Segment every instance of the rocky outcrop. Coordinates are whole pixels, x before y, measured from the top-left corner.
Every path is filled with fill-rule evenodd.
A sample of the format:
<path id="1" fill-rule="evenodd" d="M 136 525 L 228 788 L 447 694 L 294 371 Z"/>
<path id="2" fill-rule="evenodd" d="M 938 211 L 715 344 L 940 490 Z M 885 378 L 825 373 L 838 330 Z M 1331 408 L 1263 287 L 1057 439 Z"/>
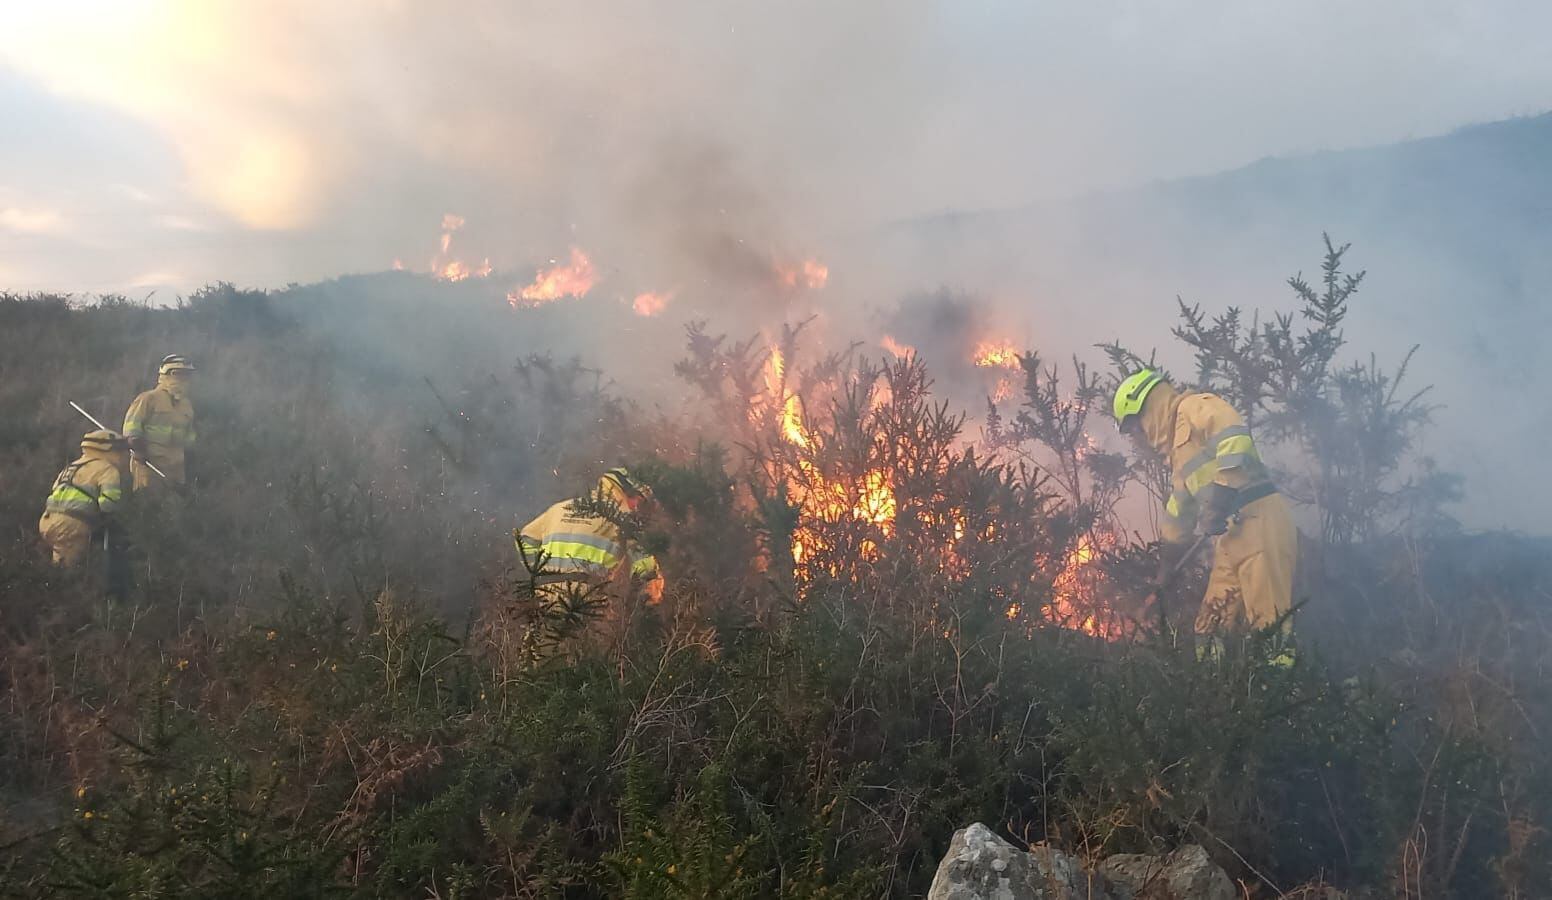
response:
<path id="1" fill-rule="evenodd" d="M 1106 858 L 1095 871 L 1086 870 L 1077 859 L 1047 847 L 1019 850 L 979 822 L 956 832 L 927 895 L 928 900 L 1234 900 L 1238 895 L 1230 879 L 1207 855 L 1202 847 L 1188 844 L 1165 856 L 1126 854 Z"/>
<path id="2" fill-rule="evenodd" d="M 928 893 L 927 900 L 1113 900 L 1098 877 L 1085 871 L 1076 859 L 1049 848 L 1036 848 L 1032 851 L 1019 850 L 993 833 L 981 823 L 976 823 L 955 834 Z"/>
<path id="3" fill-rule="evenodd" d="M 1211 860 L 1204 849 L 1197 845 L 1186 845 L 1165 856 L 1122 854 L 1107 858 L 1098 866 L 1099 872 L 1114 886 L 1115 900 L 1235 900 L 1239 895 L 1226 873 Z"/>

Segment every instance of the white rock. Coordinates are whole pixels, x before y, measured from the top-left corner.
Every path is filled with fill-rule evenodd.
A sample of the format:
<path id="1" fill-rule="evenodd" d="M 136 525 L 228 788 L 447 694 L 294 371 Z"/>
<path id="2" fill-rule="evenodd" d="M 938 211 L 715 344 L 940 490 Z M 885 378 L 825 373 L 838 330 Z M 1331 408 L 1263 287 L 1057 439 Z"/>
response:
<path id="1" fill-rule="evenodd" d="M 928 893 L 927 900 L 1111 900 L 1111 896 L 1103 887 L 1103 879 L 1086 872 L 1075 859 L 1051 848 L 1039 847 L 1030 852 L 1019 850 L 993 833 L 981 823 L 976 823 L 955 834 Z"/>

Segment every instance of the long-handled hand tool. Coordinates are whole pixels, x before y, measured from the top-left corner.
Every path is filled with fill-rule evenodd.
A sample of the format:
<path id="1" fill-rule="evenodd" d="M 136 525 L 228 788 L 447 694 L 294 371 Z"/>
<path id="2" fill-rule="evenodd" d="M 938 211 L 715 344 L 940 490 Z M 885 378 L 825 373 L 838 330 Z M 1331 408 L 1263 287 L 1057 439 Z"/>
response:
<path id="1" fill-rule="evenodd" d="M 154 464 L 131 448 L 130 453 L 132 457 L 138 460 L 154 473 L 165 480 L 169 477 Z M 100 430 L 110 430 L 83 408 L 73 401 L 68 401 L 71 406 Z"/>
<path id="2" fill-rule="evenodd" d="M 1202 547 L 1213 535 L 1204 532 L 1189 546 L 1171 568 L 1154 583 L 1149 598 L 1157 610 L 1161 634 L 1167 632 L 1167 624 L 1163 602 L 1163 594 L 1174 582 L 1187 565 L 1192 562 Z"/>
<path id="3" fill-rule="evenodd" d="M 1240 514 L 1236 511 L 1226 519 L 1224 529 L 1215 534 L 1211 531 L 1206 531 L 1199 535 L 1180 557 L 1176 563 L 1154 585 L 1150 595 L 1151 600 L 1158 606 L 1161 629 L 1165 626 L 1162 598 L 1163 592 L 1171 586 L 1188 564 L 1192 562 L 1200 550 L 1212 537 L 1219 536 L 1240 522 Z"/>

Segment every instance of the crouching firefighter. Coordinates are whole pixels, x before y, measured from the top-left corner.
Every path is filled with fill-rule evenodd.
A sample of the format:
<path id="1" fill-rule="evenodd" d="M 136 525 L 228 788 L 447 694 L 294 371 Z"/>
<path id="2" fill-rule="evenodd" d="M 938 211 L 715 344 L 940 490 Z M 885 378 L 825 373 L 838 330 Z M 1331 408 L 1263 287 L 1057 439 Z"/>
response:
<path id="1" fill-rule="evenodd" d="M 95 538 L 104 546 L 109 593 L 118 596 L 126 592 L 128 570 L 123 535 L 116 526 L 115 517 L 123 504 L 129 461 L 127 440 L 115 431 L 97 430 L 85 434 L 81 442 L 81 456 L 59 473 L 45 502 L 45 510 L 39 522 L 40 535 L 51 551 L 53 564 L 66 568 L 76 567 L 86 559 Z"/>
<path id="2" fill-rule="evenodd" d="M 578 627 L 587 616 L 586 607 L 589 601 L 617 599 L 624 593 L 640 589 L 653 604 L 661 598 L 662 580 L 656 560 L 621 535 L 619 525 L 589 503 L 580 509 L 574 499 L 556 503 L 515 533 L 517 548 L 529 573 L 544 616 L 555 631 L 564 632 L 567 624 Z M 640 514 L 651 500 L 651 488 L 634 480 L 625 468 L 612 468 L 600 478 L 594 495 L 600 507 L 614 506 L 624 514 Z M 536 635 L 535 643 L 555 643 L 563 636 L 556 632 L 543 639 Z"/>
<path id="3" fill-rule="evenodd" d="M 1207 589 L 1195 623 L 1196 634 L 1204 636 L 1266 628 L 1280 621 L 1287 630 L 1298 537 L 1287 502 L 1272 483 L 1244 419 L 1222 397 L 1206 392 L 1182 394 L 1154 370 L 1144 369 L 1123 380 L 1114 397 L 1114 414 L 1122 431 L 1141 446 L 1165 457 L 1171 469 L 1171 493 L 1166 502 L 1162 524 L 1161 577 L 1179 566 L 1198 531 L 1214 542 L 1214 557 Z M 1292 662 L 1289 649 L 1275 655 L 1273 662 Z"/>

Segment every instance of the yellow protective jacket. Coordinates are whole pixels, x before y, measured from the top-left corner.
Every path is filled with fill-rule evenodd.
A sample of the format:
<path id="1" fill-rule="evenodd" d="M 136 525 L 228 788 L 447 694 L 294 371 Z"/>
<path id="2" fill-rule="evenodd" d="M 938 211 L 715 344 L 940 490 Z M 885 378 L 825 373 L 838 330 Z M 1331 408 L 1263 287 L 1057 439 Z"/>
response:
<path id="1" fill-rule="evenodd" d="M 1161 529 L 1165 540 L 1175 543 L 1187 541 L 1197 525 L 1200 492 L 1212 482 L 1241 491 L 1270 484 L 1270 479 L 1249 430 L 1240 414 L 1219 396 L 1209 393 L 1181 394 L 1167 383 L 1158 384 L 1150 393 L 1141 412 L 1141 425 L 1150 444 L 1170 462 L 1172 484 Z"/>
<path id="2" fill-rule="evenodd" d="M 654 557 L 637 551 L 622 540 L 617 526 L 605 517 L 584 514 L 575 510 L 571 500 L 555 503 L 519 531 L 516 542 L 529 567 L 550 574 L 590 580 L 610 580 L 627 569 L 632 576 L 645 580 L 658 578 L 658 566 Z"/>
<path id="3" fill-rule="evenodd" d="M 194 446 L 197 437 L 194 424 L 195 412 L 181 376 L 165 374 L 158 377 L 158 387 L 138 395 L 126 412 L 122 431 L 126 438 L 139 438 L 145 441 L 147 458 L 166 473 L 168 479 L 176 483 L 184 482 L 184 451 Z"/>
<path id="4" fill-rule="evenodd" d="M 80 520 L 94 530 L 100 528 L 108 517 L 118 510 L 123 501 L 123 487 L 122 456 L 111 452 L 84 450 L 81 456 L 59 473 L 45 502 L 45 514 L 64 515 Z"/>

